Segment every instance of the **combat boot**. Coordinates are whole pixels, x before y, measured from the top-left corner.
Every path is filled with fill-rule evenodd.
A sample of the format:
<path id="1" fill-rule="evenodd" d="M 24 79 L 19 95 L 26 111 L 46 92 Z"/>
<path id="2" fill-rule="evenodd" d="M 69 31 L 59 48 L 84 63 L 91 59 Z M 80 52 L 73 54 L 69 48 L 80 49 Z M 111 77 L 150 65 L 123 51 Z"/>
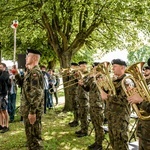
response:
<path id="1" fill-rule="evenodd" d="M 80 132 L 82 133 L 77 134 L 77 137 L 83 137 L 88 135 L 88 133 L 84 132 Z"/>
<path id="2" fill-rule="evenodd" d="M 102 150 L 102 146 L 97 144 L 90 150 Z"/>
<path id="3" fill-rule="evenodd" d="M 70 125 L 70 127 L 75 127 L 79 125 L 80 124 L 76 121 L 74 121 L 68 125 Z"/>
<path id="4" fill-rule="evenodd" d="M 96 142 L 88 146 L 88 150 L 90 150 L 96 146 Z"/>
<path id="5" fill-rule="evenodd" d="M 75 134 L 81 134 L 82 132 L 82 130 L 78 130 L 80 131 L 76 131 Z"/>

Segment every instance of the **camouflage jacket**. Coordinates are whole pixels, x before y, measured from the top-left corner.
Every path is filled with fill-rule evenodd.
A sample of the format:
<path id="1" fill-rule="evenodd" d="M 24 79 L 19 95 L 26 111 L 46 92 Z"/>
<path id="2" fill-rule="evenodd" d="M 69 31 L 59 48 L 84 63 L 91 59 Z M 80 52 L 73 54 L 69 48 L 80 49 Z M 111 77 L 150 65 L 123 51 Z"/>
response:
<path id="1" fill-rule="evenodd" d="M 69 88 L 69 94 L 72 95 L 77 95 L 77 94 L 78 80 L 73 76 L 75 75 L 70 75 L 69 78 L 69 85 L 71 85 Z"/>
<path id="2" fill-rule="evenodd" d="M 130 104 L 128 103 L 126 95 L 123 89 L 122 88 L 122 84 L 121 86 L 122 79 L 127 75 L 123 75 L 123 76 L 113 81 L 113 83 L 115 87 L 116 91 L 116 95 L 110 96 L 106 101 L 106 115 L 110 116 L 108 115 L 110 114 L 119 118 L 120 117 L 122 119 L 127 121 L 128 123 L 129 121 L 131 110 Z"/>
<path id="3" fill-rule="evenodd" d="M 100 92 L 95 82 L 93 77 L 87 77 L 89 78 L 85 81 L 87 82 L 84 82 L 84 86 L 82 86 L 84 90 L 87 90 L 85 91 L 89 92 L 89 101 L 90 107 L 101 107 L 102 109 L 103 105 L 103 100 L 101 98 Z"/>
<path id="4" fill-rule="evenodd" d="M 43 77 L 42 73 L 37 65 L 27 72 L 27 74 L 23 77 L 25 78 L 22 78 L 18 75 L 15 76 L 16 79 L 18 84 L 20 83 L 21 88 L 22 86 L 21 101 L 21 112 L 22 116 L 28 116 L 29 113 L 32 114 L 42 113 L 43 111 L 44 96 L 43 85 L 44 85 L 43 81 Z"/>
<path id="5" fill-rule="evenodd" d="M 138 123 L 137 130 L 137 136 L 141 138 L 142 139 L 149 141 L 150 141 L 150 119 L 148 120 L 142 120 L 140 118 Z M 139 105 L 140 109 L 144 110 L 145 113 L 142 115 L 146 116 L 150 116 L 150 100 L 148 101 L 149 100 L 145 100 Z M 146 81 L 149 87 L 150 84 L 149 80 L 146 80 Z"/>
<path id="6" fill-rule="evenodd" d="M 89 92 L 85 91 L 82 87 L 83 86 L 78 85 L 77 90 L 77 100 L 80 106 L 88 106 L 89 98 Z M 87 72 L 82 73 L 85 74 L 87 74 Z M 86 79 L 86 78 L 87 77 L 83 78 Z"/>

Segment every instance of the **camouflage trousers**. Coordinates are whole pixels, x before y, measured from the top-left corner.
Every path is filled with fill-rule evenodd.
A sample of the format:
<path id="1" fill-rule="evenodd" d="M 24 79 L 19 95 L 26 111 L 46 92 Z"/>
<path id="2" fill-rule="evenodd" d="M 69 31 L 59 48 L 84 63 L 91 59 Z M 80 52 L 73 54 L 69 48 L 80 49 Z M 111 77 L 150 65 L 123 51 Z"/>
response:
<path id="1" fill-rule="evenodd" d="M 81 125 L 81 129 L 83 133 L 88 133 L 88 117 L 87 119 L 88 115 L 88 106 L 79 106 L 79 118 Z"/>
<path id="2" fill-rule="evenodd" d="M 122 117 L 121 119 L 121 117 L 116 115 L 116 116 L 110 114 L 108 118 L 107 116 L 108 121 L 109 135 L 111 145 L 113 149 L 114 150 L 126 150 L 130 149 L 128 147 L 128 122 Z"/>
<path id="3" fill-rule="evenodd" d="M 70 95 L 70 98 L 72 102 L 72 108 L 74 117 L 74 121 L 77 121 L 78 123 L 79 119 L 79 115 L 78 104 L 76 99 L 76 95 L 75 94 L 73 95 L 74 94 Z"/>
<path id="4" fill-rule="evenodd" d="M 139 139 L 139 150 L 150 150 L 150 141 L 144 140 L 140 138 Z"/>
<path id="5" fill-rule="evenodd" d="M 36 119 L 37 119 L 35 123 L 32 125 L 29 123 L 28 117 L 24 117 L 25 132 L 26 134 L 28 149 L 31 150 L 43 150 L 42 142 L 41 133 L 41 117 L 37 116 L 36 115 Z"/>
<path id="6" fill-rule="evenodd" d="M 102 145 L 102 142 L 104 138 L 104 134 L 102 126 L 103 124 L 103 113 L 102 108 L 98 107 L 90 107 L 90 116 L 95 132 L 95 141 L 98 145 Z"/>

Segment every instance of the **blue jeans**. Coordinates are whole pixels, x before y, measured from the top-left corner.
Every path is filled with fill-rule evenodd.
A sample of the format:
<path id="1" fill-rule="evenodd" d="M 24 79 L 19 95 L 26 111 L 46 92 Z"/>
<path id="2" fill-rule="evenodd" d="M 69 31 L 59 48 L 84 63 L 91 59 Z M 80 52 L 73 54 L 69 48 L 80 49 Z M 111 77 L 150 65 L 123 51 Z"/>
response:
<path id="1" fill-rule="evenodd" d="M 14 120 L 16 105 L 16 94 L 15 93 L 13 94 L 8 94 L 8 111 L 10 118 L 11 122 L 12 121 Z"/>
<path id="2" fill-rule="evenodd" d="M 48 89 L 47 91 L 47 108 L 49 108 L 53 107 L 53 98 L 51 93 L 49 93 Z"/>

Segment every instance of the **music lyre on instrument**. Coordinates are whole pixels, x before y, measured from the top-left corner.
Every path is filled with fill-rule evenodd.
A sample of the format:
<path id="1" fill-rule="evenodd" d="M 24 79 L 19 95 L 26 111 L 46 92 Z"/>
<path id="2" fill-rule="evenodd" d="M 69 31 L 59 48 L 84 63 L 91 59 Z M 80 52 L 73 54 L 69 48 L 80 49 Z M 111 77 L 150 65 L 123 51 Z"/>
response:
<path id="1" fill-rule="evenodd" d="M 122 81 L 122 87 L 127 96 L 127 97 L 133 95 L 135 91 L 145 100 L 146 100 L 150 101 L 150 93 L 148 87 L 144 78 L 142 74 L 142 68 L 144 64 L 144 62 L 138 62 L 132 65 L 128 68 L 127 68 L 125 72 L 130 74 L 128 75 L 130 76 L 126 76 Z M 150 114 L 149 116 L 145 116 L 146 112 L 145 111 L 138 108 L 136 104 L 132 104 L 132 106 L 137 115 L 139 119 L 144 120 L 150 120 Z M 126 81 L 127 79 L 131 80 L 134 84 L 134 85 L 133 89 L 129 90 L 127 90 L 128 86 L 126 85 Z"/>

